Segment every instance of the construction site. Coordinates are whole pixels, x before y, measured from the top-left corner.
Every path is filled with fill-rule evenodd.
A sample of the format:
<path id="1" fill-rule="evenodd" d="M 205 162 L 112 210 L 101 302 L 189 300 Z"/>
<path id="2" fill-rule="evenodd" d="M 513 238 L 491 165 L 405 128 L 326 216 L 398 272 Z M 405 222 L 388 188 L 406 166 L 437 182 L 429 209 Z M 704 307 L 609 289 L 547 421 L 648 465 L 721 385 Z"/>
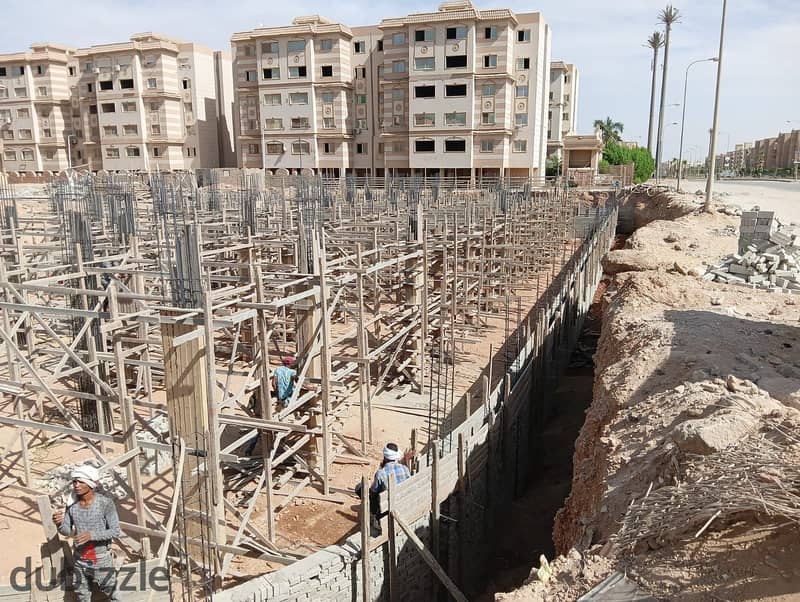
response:
<path id="1" fill-rule="evenodd" d="M 2 185 L 2 258 L 0 262 L 2 362 L 2 473 L 0 487 L 17 551 L 3 573 L 31 558 L 40 584 L 52 584 L 70 553 L 49 518 L 69 490 L 69 468 L 88 461 L 99 468 L 103 486 L 117 501 L 121 522 L 119 564 L 169 570 L 169 591 L 155 593 L 165 599 L 223 599 L 295 571 L 302 579 L 268 595 L 311 594 L 302 599 L 421 599 L 455 583 L 435 576 L 448 572 L 469 592 L 482 587 L 481 572 L 469 570 L 486 559 L 469 545 L 492 536 L 486 528 L 512 491 L 493 492 L 492 464 L 511 460 L 521 490 L 533 432 L 544 410 L 531 403 L 540 375 L 562 360 L 590 303 L 600 274 L 599 260 L 613 239 L 617 203 L 613 192 L 515 186 L 498 181 L 477 189 L 438 179 L 367 180 L 264 176 L 261 171 L 211 170 L 197 174 L 68 174 L 42 186 Z M 353 486 L 372 472 L 387 441 L 410 449 L 413 477 L 386 498 L 383 534 L 370 536 L 366 503 L 353 495 Z M 286 356 L 296 359 L 297 381 L 290 399 L 276 400 L 270 377 Z M 326 577 L 307 569 L 333 546 L 344 549 L 360 542 Z M 63 599 L 41 586 L 38 599 Z"/>

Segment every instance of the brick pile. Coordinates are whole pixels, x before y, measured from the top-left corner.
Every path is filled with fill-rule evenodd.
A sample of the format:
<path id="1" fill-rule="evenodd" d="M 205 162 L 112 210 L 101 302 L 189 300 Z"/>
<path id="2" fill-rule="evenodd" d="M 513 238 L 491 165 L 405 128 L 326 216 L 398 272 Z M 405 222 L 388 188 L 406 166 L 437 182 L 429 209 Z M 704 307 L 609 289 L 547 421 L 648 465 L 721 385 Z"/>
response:
<path id="1" fill-rule="evenodd" d="M 800 235 L 785 228 L 771 211 L 753 211 L 742 212 L 741 220 L 738 253 L 729 255 L 720 263 L 710 268 L 703 278 L 713 281 L 740 284 L 748 284 L 777 292 L 782 291 L 800 290 Z"/>

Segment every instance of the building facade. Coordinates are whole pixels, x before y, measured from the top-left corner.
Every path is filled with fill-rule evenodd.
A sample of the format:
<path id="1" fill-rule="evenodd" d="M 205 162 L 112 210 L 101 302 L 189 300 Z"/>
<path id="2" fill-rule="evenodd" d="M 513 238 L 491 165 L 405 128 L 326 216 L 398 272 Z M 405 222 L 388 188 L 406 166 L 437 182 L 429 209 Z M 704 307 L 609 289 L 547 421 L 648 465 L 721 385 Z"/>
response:
<path id="1" fill-rule="evenodd" d="M 73 163 L 94 170 L 179 170 L 218 166 L 220 151 L 218 124 L 218 83 L 215 57 L 212 50 L 154 33 L 133 35 L 128 42 L 100 45 L 78 50 L 75 55 L 78 60 L 78 77 L 73 95 L 77 100 L 80 116 L 74 120 L 73 129 L 76 140 Z"/>
<path id="2" fill-rule="evenodd" d="M 352 28 L 317 17 L 298 17 L 291 26 L 259 29 L 235 34 L 232 39 L 235 84 L 237 153 L 239 166 L 291 171 L 308 169 L 332 175 L 437 175 L 475 178 L 504 176 L 543 177 L 547 146 L 547 101 L 549 94 L 550 30 L 540 13 L 515 14 L 508 9 L 478 10 L 468 1 L 441 4 L 437 11 L 387 19 L 374 26 Z"/>
<path id="3" fill-rule="evenodd" d="M 58 171 L 68 167 L 68 140 L 65 133 L 72 118 L 70 83 L 74 77 L 76 66 L 73 49 L 55 43 L 32 44 L 29 52 L 0 55 L 0 168 L 6 171 Z"/>
<path id="4" fill-rule="evenodd" d="M 550 64 L 550 86 L 548 102 L 548 110 L 547 155 L 555 155 L 560 157 L 566 135 L 575 134 L 577 127 L 577 117 L 579 85 L 579 73 L 576 66 L 562 61 L 555 61 Z"/>

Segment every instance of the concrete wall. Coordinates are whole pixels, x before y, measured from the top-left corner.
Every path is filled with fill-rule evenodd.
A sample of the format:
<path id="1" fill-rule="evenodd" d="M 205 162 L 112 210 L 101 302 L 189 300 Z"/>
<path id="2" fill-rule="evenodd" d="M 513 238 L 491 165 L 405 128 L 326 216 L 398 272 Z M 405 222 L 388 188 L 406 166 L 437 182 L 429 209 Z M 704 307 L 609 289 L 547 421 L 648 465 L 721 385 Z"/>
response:
<path id="1" fill-rule="evenodd" d="M 598 262 L 613 242 L 617 216 L 616 203 L 610 202 L 604 207 L 592 209 L 580 217 L 576 226 L 587 238 L 520 325 L 523 345 L 505 377 L 484 399 L 484 404 L 441 443 L 443 453 L 438 462 L 438 483 L 434 484 L 432 458 L 421 456 L 421 470 L 396 488 L 393 507 L 427 547 L 431 547 L 431 501 L 436 486 L 442 515 L 452 520 L 439 520 L 439 547 L 433 551 L 448 574 L 468 597 L 483 589 L 495 544 L 495 527 L 510 503 L 525 490 L 535 438 L 547 414 L 550 393 L 569 357 L 602 272 Z M 287 601 L 320 600 L 363 600 L 360 532 L 338 545 L 331 546 L 285 568 L 214 595 L 219 602 L 275 600 Z M 390 552 L 385 537 L 372 540 L 369 562 L 372 599 L 382 601 L 395 600 L 408 602 L 433 599 L 438 580 L 399 528 L 395 541 L 396 571 L 391 580 Z M 387 509 L 386 493 L 381 506 Z M 516 341 L 516 332 L 507 340 Z M 388 533 L 385 518 L 383 532 Z"/>

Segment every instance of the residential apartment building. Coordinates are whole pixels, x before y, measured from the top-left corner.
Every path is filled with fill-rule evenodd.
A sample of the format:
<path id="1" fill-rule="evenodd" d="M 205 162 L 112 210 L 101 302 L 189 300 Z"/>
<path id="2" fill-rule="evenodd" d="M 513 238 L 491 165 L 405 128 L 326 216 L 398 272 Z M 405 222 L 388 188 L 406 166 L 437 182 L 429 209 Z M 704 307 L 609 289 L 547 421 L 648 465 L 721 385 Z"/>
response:
<path id="1" fill-rule="evenodd" d="M 382 175 L 508 176 L 543 177 L 547 143 L 546 111 L 549 87 L 550 28 L 539 13 L 515 14 L 507 9 L 479 10 L 466 0 L 442 4 L 437 11 L 384 20 L 376 26 L 350 28 L 318 17 L 298 17 L 290 27 L 263 28 L 235 34 L 232 39 L 237 113 L 237 150 L 240 166 L 290 170 L 309 169 L 331 174 Z"/>
<path id="2" fill-rule="evenodd" d="M 77 50 L 78 76 L 73 94 L 79 108 L 79 115 L 73 119 L 72 130 L 75 140 L 73 162 L 92 170 L 179 170 L 218 166 L 220 153 L 218 90 L 220 83 L 216 75 L 225 57 L 216 57 L 211 49 L 153 33 L 133 35 L 128 42 L 99 45 Z"/>
<path id="3" fill-rule="evenodd" d="M 75 73 L 74 50 L 68 47 L 50 43 L 32 44 L 30 51 L 0 55 L 0 168 L 6 171 L 58 171 L 68 167 L 66 127 L 71 121 L 70 82 Z"/>
<path id="4" fill-rule="evenodd" d="M 564 135 L 575 134 L 577 126 L 577 116 L 579 85 L 579 73 L 576 65 L 554 60 L 550 65 L 550 81 L 548 117 L 547 150 L 547 156 L 554 154 L 560 157 L 563 144 Z"/>

